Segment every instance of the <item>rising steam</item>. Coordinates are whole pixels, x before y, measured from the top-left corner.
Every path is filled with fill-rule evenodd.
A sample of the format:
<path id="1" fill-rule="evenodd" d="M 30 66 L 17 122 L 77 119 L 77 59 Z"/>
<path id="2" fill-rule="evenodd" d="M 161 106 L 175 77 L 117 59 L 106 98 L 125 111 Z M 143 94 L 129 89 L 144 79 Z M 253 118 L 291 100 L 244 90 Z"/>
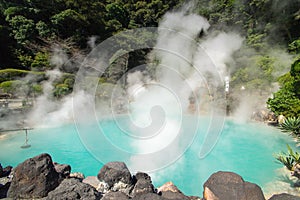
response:
<path id="1" fill-rule="evenodd" d="M 49 78 L 43 85 L 44 94 L 37 99 L 35 106 L 29 117 L 29 122 L 31 126 L 42 125 L 59 125 L 74 120 L 73 115 L 74 108 L 79 110 L 84 120 L 90 122 L 95 112 L 99 120 L 105 116 L 118 116 L 114 119 L 117 123 L 119 114 L 127 114 L 130 119 L 129 132 L 133 133 L 135 139 L 129 146 L 139 153 L 130 157 L 130 167 L 133 171 L 142 170 L 154 170 L 166 165 L 167 155 L 173 161 L 185 150 L 197 129 L 197 124 L 191 126 L 196 128 L 188 134 L 184 128 L 184 116 L 192 114 L 197 117 L 203 114 L 212 117 L 224 117 L 226 104 L 225 87 L 225 79 L 230 76 L 231 72 L 238 68 L 234 55 L 242 47 L 244 39 L 237 33 L 231 32 L 215 32 L 209 29 L 210 25 L 205 18 L 195 14 L 190 14 L 187 7 L 180 11 L 167 13 L 160 22 L 156 42 L 148 56 L 149 60 L 146 69 L 137 66 L 122 76 L 122 80 L 117 84 L 106 83 L 98 85 L 99 77 L 84 77 L 84 73 L 79 75 L 86 79 L 96 80 L 98 87 L 94 90 L 87 86 L 74 90 L 73 94 L 64 98 L 59 102 L 51 100 L 49 96 L 53 88 L 52 84 L 55 79 L 62 75 L 59 71 L 60 66 L 68 62 L 68 57 L 59 50 L 55 51 L 51 61 L 55 68 L 47 73 Z M 240 112 L 235 112 L 239 119 L 251 112 L 253 105 L 249 104 L 249 96 L 244 95 L 238 99 L 241 99 Z M 102 62 L 96 63 L 92 60 L 88 60 L 89 67 L 84 70 L 96 69 Z M 209 141 L 211 147 L 215 144 L 218 134 L 207 132 L 207 138 L 211 137 L 215 141 Z M 96 49 L 96 37 L 90 37 L 89 46 Z M 85 109 L 85 105 L 96 104 L 92 109 Z M 217 126 L 222 125 L 222 120 L 219 120 Z M 72 107 L 75 100 L 77 107 Z M 149 156 L 143 158 L 139 154 Z M 156 69 L 147 71 L 151 67 Z M 150 167 L 149 160 L 152 162 Z"/>

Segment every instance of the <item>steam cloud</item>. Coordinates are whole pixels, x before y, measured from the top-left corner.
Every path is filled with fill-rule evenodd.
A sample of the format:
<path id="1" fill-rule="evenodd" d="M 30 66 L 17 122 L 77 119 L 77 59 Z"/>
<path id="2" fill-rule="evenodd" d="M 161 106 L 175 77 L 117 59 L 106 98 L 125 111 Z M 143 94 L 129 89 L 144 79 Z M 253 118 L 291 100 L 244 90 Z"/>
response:
<path id="1" fill-rule="evenodd" d="M 163 150 L 172 144 L 172 149 L 162 155 L 148 166 L 150 162 L 146 163 L 137 156 L 131 156 L 130 168 L 134 170 L 159 168 L 164 164 L 167 155 L 183 153 L 185 146 L 181 143 L 188 144 L 178 140 L 184 132 L 182 119 L 184 115 L 191 114 L 199 115 L 203 113 L 209 116 L 217 109 L 224 110 L 225 102 L 224 78 L 230 76 L 232 70 L 240 67 L 236 65 L 234 54 L 242 47 L 244 39 L 237 33 L 214 32 L 209 30 L 210 25 L 206 19 L 196 14 L 189 14 L 187 6 L 180 11 L 167 13 L 159 24 L 158 35 L 155 46 L 149 56 L 149 66 L 155 66 L 154 74 L 140 70 L 138 66 L 133 70 L 124 75 L 125 85 L 114 85 L 106 83 L 100 85 L 102 90 L 95 92 L 101 96 L 94 96 L 84 89 L 74 91 L 72 95 L 65 97 L 59 102 L 51 100 L 48 96 L 53 88 L 52 84 L 55 79 L 62 75 L 58 68 L 68 62 L 68 57 L 59 50 L 55 50 L 51 60 L 52 65 L 56 66 L 54 70 L 48 72 L 49 79 L 43 84 L 44 94 L 37 99 L 33 110 L 29 116 L 29 124 L 33 126 L 59 125 L 73 120 L 73 101 L 80 102 L 81 108 L 74 108 L 81 110 L 88 122 L 90 113 L 84 109 L 85 105 L 95 102 L 98 115 L 106 116 L 127 113 L 132 121 L 129 128 L 139 140 L 130 144 L 130 147 L 136 149 L 139 154 L 149 154 Z M 252 107 L 249 103 L 252 97 L 244 96 L 240 97 L 240 108 L 235 114 L 239 117 L 251 114 Z M 96 37 L 91 37 L 88 44 L 91 48 L 95 47 Z M 278 55 L 284 56 L 284 60 L 289 60 L 290 57 L 278 51 Z M 282 66 L 282 63 L 275 66 Z"/>

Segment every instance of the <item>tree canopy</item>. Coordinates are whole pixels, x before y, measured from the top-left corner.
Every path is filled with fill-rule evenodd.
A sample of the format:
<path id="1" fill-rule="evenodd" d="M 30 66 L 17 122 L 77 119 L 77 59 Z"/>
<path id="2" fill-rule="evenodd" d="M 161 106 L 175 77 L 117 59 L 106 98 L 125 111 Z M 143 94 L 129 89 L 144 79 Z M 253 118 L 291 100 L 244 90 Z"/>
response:
<path id="1" fill-rule="evenodd" d="M 88 46 L 88 38 L 94 37 L 96 41 L 100 42 L 121 31 L 141 27 L 156 27 L 166 12 L 178 9 L 186 2 L 182 0 L 141 0 L 137 1 L 129 0 L 88 0 L 52 0 L 48 1 L 32 0 L 0 0 L 0 70 L 9 68 L 42 72 L 52 68 L 50 58 L 53 44 L 61 44 L 66 52 L 72 57 L 76 56 L 79 51 L 87 52 Z M 199 14 L 207 18 L 211 24 L 211 28 L 226 31 L 235 31 L 241 34 L 245 39 L 245 47 L 234 56 L 239 67 L 231 71 L 232 87 L 238 88 L 242 85 L 253 90 L 262 90 L 267 86 L 271 86 L 281 74 L 276 73 L 283 63 L 278 64 L 279 58 L 271 54 L 273 46 L 280 46 L 297 57 L 300 53 L 300 0 L 289 0 L 285 1 L 271 0 L 199 0 L 188 11 Z M 279 79 L 281 88 L 268 102 L 271 109 L 278 114 L 285 111 L 287 115 L 299 115 L 299 98 L 300 92 L 299 59 L 294 62 L 289 73 Z M 123 57 L 111 65 L 104 78 L 112 82 L 138 62 L 146 59 L 148 50 L 142 50 L 138 52 L 133 52 Z M 57 85 L 55 95 L 59 97 L 72 91 L 71 84 L 65 84 L 63 79 Z M 74 73 L 77 69 L 65 67 L 61 70 L 68 73 Z M 241 54 L 249 49 L 253 49 L 247 58 Z M 119 67 L 122 63 L 127 65 Z"/>

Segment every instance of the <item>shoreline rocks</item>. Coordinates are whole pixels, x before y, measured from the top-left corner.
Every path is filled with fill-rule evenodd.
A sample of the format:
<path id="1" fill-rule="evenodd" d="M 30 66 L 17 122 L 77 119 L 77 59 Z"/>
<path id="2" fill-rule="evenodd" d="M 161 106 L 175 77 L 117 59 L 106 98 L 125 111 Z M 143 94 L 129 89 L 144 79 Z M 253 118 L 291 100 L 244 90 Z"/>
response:
<path id="1" fill-rule="evenodd" d="M 26 160 L 22 163 L 17 166 L 13 171 L 13 176 L 11 184 L 7 193 L 7 197 L 15 199 L 29 199 L 46 197 L 49 192 L 54 189 L 59 185 L 60 181 L 60 174 L 56 171 L 50 155 L 48 154 L 42 154 L 35 157 Z"/>
<path id="2" fill-rule="evenodd" d="M 47 196 L 46 200 L 61 199 L 71 200 L 76 199 L 77 199 L 100 200 L 102 196 L 95 188 L 88 184 L 84 183 L 79 180 L 75 178 L 67 178 L 62 181 L 54 190 L 49 192 Z"/>
<path id="3" fill-rule="evenodd" d="M 227 200 L 266 200 L 261 189 L 258 185 L 249 182 L 245 182 L 241 176 L 232 172 L 226 172 L 220 171 L 211 175 L 208 180 L 204 184 L 204 190 L 203 194 L 204 200 L 217 200 L 222 199 Z"/>
<path id="4" fill-rule="evenodd" d="M 204 187 L 203 198 L 192 196 L 187 196 L 178 189 L 172 182 L 168 182 L 156 189 L 152 183 L 151 177 L 147 173 L 139 172 L 134 175 L 131 174 L 124 162 L 110 162 L 104 165 L 99 171 L 98 176 L 91 176 L 84 178 L 83 174 L 78 172 L 71 174 L 71 165 L 54 163 L 49 154 L 41 154 L 32 158 L 26 160 L 11 171 L 11 167 L 4 168 L 0 166 L 0 198 L 23 199 L 42 199 L 46 200 L 59 199 L 73 200 L 74 199 L 109 200 L 265 200 L 264 194 L 259 186 L 253 183 L 244 181 L 242 177 L 232 172 L 224 172 L 220 171 L 212 174 L 202 187 Z M 289 194 L 277 194 L 272 196 L 269 200 L 300 200 L 300 198 Z"/>
<path id="5" fill-rule="evenodd" d="M 121 162 L 108 162 L 110 163 L 105 164 L 100 170 L 97 176 L 98 180 L 102 183 L 102 188 L 100 185 L 100 192 L 105 193 L 110 190 L 113 191 L 120 191 L 124 192 L 131 187 L 133 183 L 131 174 L 125 163 Z"/>

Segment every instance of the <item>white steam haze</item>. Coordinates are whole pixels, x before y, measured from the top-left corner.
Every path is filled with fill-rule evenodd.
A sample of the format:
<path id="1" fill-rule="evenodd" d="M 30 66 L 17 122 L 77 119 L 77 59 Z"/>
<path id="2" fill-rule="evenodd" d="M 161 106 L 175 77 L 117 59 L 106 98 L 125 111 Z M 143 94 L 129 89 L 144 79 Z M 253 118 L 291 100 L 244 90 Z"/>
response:
<path id="1" fill-rule="evenodd" d="M 220 33 L 212 37 L 202 38 L 199 41 L 199 36 L 202 32 L 206 33 L 210 26 L 206 19 L 196 14 L 187 14 L 183 11 L 181 12 L 170 12 L 165 15 L 159 26 L 157 42 L 151 54 L 152 59 L 158 60 L 158 64 L 156 68 L 155 80 L 149 80 L 145 82 L 141 72 L 138 71 L 128 75 L 127 81 L 128 85 L 127 93 L 133 100 L 130 106 L 133 116 L 134 124 L 143 126 L 148 125 L 157 118 L 149 114 L 155 105 L 163 109 L 166 118 L 164 126 L 148 129 L 154 136 L 147 140 L 142 140 L 132 144 L 142 153 L 158 152 L 170 145 L 173 152 L 181 153 L 184 147 L 175 138 L 183 136 L 182 119 L 183 115 L 188 114 L 189 100 L 191 96 L 198 98 L 202 101 L 201 97 L 195 95 L 200 88 L 204 88 L 207 95 L 213 95 L 214 87 L 223 87 L 223 80 L 227 74 L 226 63 L 233 62 L 232 54 L 241 47 L 243 39 L 238 34 L 232 33 Z M 132 156 L 130 166 L 133 170 L 146 169 L 151 165 L 152 169 L 157 169 L 162 166 L 164 161 L 169 154 L 161 153 L 161 159 L 152 160 L 150 163 Z M 196 108 L 196 114 L 200 114 L 201 108 Z M 144 129 L 139 134 L 149 134 Z M 206 73 L 208 73 L 212 76 L 207 80 Z M 208 107 L 208 113 L 213 112 Z M 155 130 L 159 133 L 154 134 Z M 210 80 L 210 86 L 207 85 Z M 220 93 L 224 93 L 223 89 Z"/>
<path id="2" fill-rule="evenodd" d="M 53 83 L 56 80 L 62 77 L 63 73 L 59 69 L 62 65 L 66 64 L 69 60 L 68 56 L 64 53 L 62 49 L 55 47 L 53 51 L 50 62 L 54 69 L 46 72 L 46 76 L 49 78 L 42 84 L 43 90 L 43 94 L 35 100 L 33 109 L 29 114 L 26 122 L 28 126 L 33 127 L 52 127 L 59 126 L 63 124 L 73 122 L 73 97 L 81 101 L 83 106 L 85 104 L 90 100 L 86 94 L 82 91 L 72 94 L 66 97 L 59 101 L 53 99 L 52 94 L 54 88 Z"/>
<path id="3" fill-rule="evenodd" d="M 219 115 L 223 118 L 225 105 L 225 95 L 224 78 L 230 76 L 231 71 L 238 68 L 233 55 L 242 47 L 244 38 L 234 32 L 213 32 L 209 30 L 210 25 L 205 18 L 195 14 L 189 14 L 187 6 L 180 11 L 167 13 L 160 22 L 155 46 L 149 56 L 149 65 L 155 65 L 155 73 L 151 74 L 142 70 L 138 66 L 121 77 L 126 80 L 119 84 L 106 83 L 99 85 L 95 92 L 89 85 L 78 90 L 74 90 L 72 94 L 64 98 L 59 102 L 49 98 L 53 88 L 52 82 L 63 74 L 59 71 L 59 67 L 67 63 L 69 58 L 60 50 L 55 50 L 51 60 L 52 65 L 57 66 L 46 74 L 50 77 L 43 85 L 44 94 L 37 99 L 33 110 L 28 118 L 30 126 L 58 126 L 63 123 L 74 122 L 74 109 L 81 115 L 81 119 L 90 121 L 93 117 L 95 110 L 86 108 L 87 105 L 96 104 L 95 107 L 98 119 L 107 116 L 118 116 L 114 119 L 117 123 L 119 114 L 128 114 L 130 119 L 129 130 L 134 136 L 133 142 L 129 144 L 130 148 L 134 148 L 138 155 L 131 156 L 129 166 L 133 171 L 157 169 L 165 165 L 170 156 L 173 160 L 184 151 L 189 139 L 193 137 L 194 132 L 186 131 L 187 128 L 183 126 L 183 116 L 193 114 L 197 116 L 204 114 L 208 116 L 213 116 L 214 112 L 219 111 Z M 245 119 L 252 111 L 254 105 L 251 96 L 239 92 L 241 102 L 240 107 L 235 114 L 238 119 Z M 97 37 L 91 37 L 88 42 L 89 48 L 96 48 Z M 289 57 L 279 51 L 275 53 L 277 57 L 281 57 L 285 60 L 289 60 Z M 91 68 L 97 69 L 97 65 L 102 65 L 91 60 Z M 99 77 L 87 77 L 92 79 L 97 81 Z M 279 67 L 287 64 L 287 63 L 275 65 Z M 190 105 L 192 98 L 195 105 Z M 144 159 L 139 155 L 147 155 Z M 76 101 L 76 109 L 74 106 L 73 101 Z M 154 154 L 161 151 L 164 153 Z"/>
<path id="4" fill-rule="evenodd" d="M 197 131 L 186 131 L 183 125 L 183 115 L 192 114 L 198 115 L 202 112 L 211 116 L 218 106 L 220 111 L 224 108 L 224 79 L 228 74 L 227 63 L 234 63 L 232 56 L 241 46 L 243 39 L 238 34 L 221 32 L 217 34 L 212 33 L 208 34 L 210 25 L 205 18 L 195 14 L 188 14 L 186 8 L 182 11 L 167 13 L 159 24 L 157 40 L 153 50 L 149 55 L 149 62 L 157 61 L 154 74 L 149 75 L 140 70 L 134 70 L 124 75 L 126 82 L 125 87 L 114 86 L 110 84 L 102 84 L 107 91 L 102 91 L 101 103 L 96 106 L 101 116 L 108 114 L 121 114 L 114 105 L 118 101 L 123 101 L 132 123 L 129 127 L 137 139 L 129 145 L 137 151 L 139 155 L 131 157 L 129 165 L 132 171 L 157 169 L 165 165 L 167 158 L 161 155 L 171 156 L 173 160 L 183 152 L 193 135 Z M 37 126 L 58 126 L 63 123 L 72 122 L 74 108 L 83 116 L 94 115 L 94 110 L 84 108 L 94 102 L 96 97 L 85 89 L 79 90 L 74 90 L 72 95 L 67 96 L 59 102 L 50 98 L 54 80 L 63 74 L 58 69 L 68 61 L 68 57 L 61 50 L 56 49 L 50 63 L 56 67 L 47 73 L 50 78 L 43 84 L 44 94 L 37 99 L 33 110 L 29 117 L 30 125 Z M 91 37 L 89 41 L 90 47 L 95 47 L 96 37 Z M 190 110 L 190 100 L 191 96 L 195 101 L 194 109 Z M 147 159 L 141 159 L 140 155 L 150 155 Z M 165 151 L 159 156 L 154 154 L 161 151 Z M 89 122 L 90 117 L 81 117 Z M 75 100 L 77 107 L 72 107 Z M 213 100 L 219 98 L 219 103 Z M 225 112 L 219 112 L 221 117 Z M 205 36 L 201 36 L 204 32 Z"/>
<path id="5" fill-rule="evenodd" d="M 60 72 L 58 68 L 68 61 L 68 57 L 63 53 L 63 51 L 58 48 L 53 49 L 53 54 L 51 58 L 50 62 L 54 67 L 54 69 L 52 70 L 47 71 L 46 74 L 48 78 L 48 80 L 44 82 L 42 86 L 43 88 L 43 95 L 40 96 L 35 100 L 33 109 L 29 115 L 28 118 L 28 125 L 37 127 L 38 126 L 43 126 L 47 124 L 52 121 L 57 122 L 61 120 L 62 119 L 59 119 L 54 116 L 50 117 L 52 112 L 57 112 L 57 109 L 62 109 L 66 111 L 67 108 L 62 105 L 60 105 L 60 102 L 55 102 L 51 97 L 52 91 L 54 87 L 53 88 L 53 83 L 54 81 L 62 76 L 62 72 Z M 66 114 L 68 114 L 67 111 Z"/>

